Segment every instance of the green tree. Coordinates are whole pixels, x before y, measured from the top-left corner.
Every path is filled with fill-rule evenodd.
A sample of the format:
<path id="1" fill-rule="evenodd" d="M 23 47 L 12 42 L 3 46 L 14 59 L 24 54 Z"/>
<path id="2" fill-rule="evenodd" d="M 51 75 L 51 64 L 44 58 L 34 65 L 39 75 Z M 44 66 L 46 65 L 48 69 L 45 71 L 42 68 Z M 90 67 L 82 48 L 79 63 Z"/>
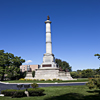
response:
<path id="1" fill-rule="evenodd" d="M 98 56 L 99 61 L 100 59 L 100 54 L 96 54 L 93 56 Z"/>
<path id="2" fill-rule="evenodd" d="M 100 68 L 95 70 L 96 71 L 96 75 L 100 75 Z"/>
<path id="3" fill-rule="evenodd" d="M 87 70 L 82 70 L 82 77 L 84 78 L 93 77 L 93 70 L 91 69 L 85 69 Z"/>
<path id="4" fill-rule="evenodd" d="M 32 76 L 35 77 L 35 71 L 32 71 Z"/>
<path id="5" fill-rule="evenodd" d="M 21 67 L 19 66 L 22 65 L 23 61 L 24 62 L 26 61 L 23 59 L 20 58 L 22 57 L 14 56 L 14 54 L 10 53 L 5 53 L 4 50 L 0 50 L 0 67 L 2 68 L 1 79 L 2 81 L 4 79 L 5 69 L 7 67 L 11 67 L 9 68 L 13 67 L 17 67 L 17 68 Z M 18 70 L 16 68 L 14 69 Z M 13 71 L 13 70 L 12 69 L 12 71 Z M 17 72 L 17 74 L 18 74 L 18 73 Z"/>
<path id="6" fill-rule="evenodd" d="M 59 67 L 61 67 L 65 72 L 67 68 L 68 71 L 71 71 L 71 66 L 69 65 L 70 64 L 65 61 L 63 61 L 59 59 L 55 59 L 55 61 Z"/>
<path id="7" fill-rule="evenodd" d="M 62 65 L 62 61 L 59 59 L 55 59 L 55 61 L 60 68 Z"/>
<path id="8" fill-rule="evenodd" d="M 73 78 L 78 78 L 79 77 L 77 72 L 75 71 L 71 72 L 70 73 Z"/>
<path id="9" fill-rule="evenodd" d="M 7 67 L 9 66 L 6 66 L 5 71 L 6 77 L 12 80 L 14 79 L 18 79 L 20 75 L 20 68 L 11 66 Z"/>
<path id="10" fill-rule="evenodd" d="M 22 78 L 25 78 L 27 71 L 22 72 L 21 70 L 20 72 L 20 76 L 18 77 Z"/>
<path id="11" fill-rule="evenodd" d="M 94 89 L 92 88 L 97 89 L 99 88 L 100 90 L 100 75 L 95 75 L 95 77 L 91 79 L 89 79 L 88 83 L 85 84 L 90 88 L 88 89 Z M 100 95 L 100 92 L 99 93 Z"/>
<path id="12" fill-rule="evenodd" d="M 4 68 L 0 67 L 0 77 L 2 77 L 3 69 Z"/>

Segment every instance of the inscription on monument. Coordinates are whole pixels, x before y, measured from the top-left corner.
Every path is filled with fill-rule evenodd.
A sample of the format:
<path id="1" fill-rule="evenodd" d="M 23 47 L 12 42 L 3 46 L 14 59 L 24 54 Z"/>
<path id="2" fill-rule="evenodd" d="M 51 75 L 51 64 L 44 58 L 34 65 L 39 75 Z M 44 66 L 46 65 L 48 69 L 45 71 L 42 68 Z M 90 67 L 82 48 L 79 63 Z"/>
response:
<path id="1" fill-rule="evenodd" d="M 42 67 L 51 67 L 51 64 L 46 64 L 48 65 L 42 65 Z"/>

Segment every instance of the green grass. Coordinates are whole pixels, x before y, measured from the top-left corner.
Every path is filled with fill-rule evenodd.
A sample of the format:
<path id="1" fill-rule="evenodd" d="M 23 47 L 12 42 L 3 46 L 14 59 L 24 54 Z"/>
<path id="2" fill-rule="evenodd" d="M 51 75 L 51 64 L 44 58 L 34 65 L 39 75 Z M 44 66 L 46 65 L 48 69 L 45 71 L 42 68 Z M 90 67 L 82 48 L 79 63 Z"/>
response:
<path id="1" fill-rule="evenodd" d="M 3 82 L 16 83 L 52 83 L 56 82 L 60 83 L 69 82 L 87 82 L 88 80 L 88 78 L 83 79 L 85 78 L 82 79 L 81 77 L 80 79 L 74 80 L 61 81 L 35 81 L 27 80 L 29 81 L 19 80 L 15 80 L 5 81 L 1 81 Z"/>
<path id="2" fill-rule="evenodd" d="M 83 85 L 85 86 L 62 86 L 48 87 L 43 87 L 44 90 L 45 88 L 45 93 L 44 91 L 45 95 L 44 96 L 40 96 L 28 97 L 18 98 L 4 97 L 0 97 L 0 100 L 12 100 L 10 99 L 15 100 L 20 100 L 18 99 L 23 100 L 100 100 L 100 93 L 98 96 L 98 91 L 90 90 L 89 90 L 87 86 Z"/>

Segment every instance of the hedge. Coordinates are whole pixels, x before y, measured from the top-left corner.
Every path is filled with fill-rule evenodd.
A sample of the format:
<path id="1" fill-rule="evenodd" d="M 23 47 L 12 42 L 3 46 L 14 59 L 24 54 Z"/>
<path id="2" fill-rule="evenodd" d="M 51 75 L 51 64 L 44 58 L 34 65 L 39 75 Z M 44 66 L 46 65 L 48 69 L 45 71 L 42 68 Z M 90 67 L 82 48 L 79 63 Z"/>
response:
<path id="1" fill-rule="evenodd" d="M 20 90 L 10 89 L 6 89 L 8 90 L 3 90 L 2 89 L 1 94 L 4 94 L 4 96 L 8 96 L 17 97 L 22 97 L 26 96 L 24 92 L 26 91 L 24 90 Z"/>
<path id="2" fill-rule="evenodd" d="M 25 92 L 25 90 L 20 90 L 10 89 L 6 89 L 8 90 L 3 90 L 2 89 L 1 94 L 4 94 L 4 96 L 19 97 L 25 97 L 27 95 L 23 92 Z M 30 88 L 26 90 L 29 92 L 29 96 L 39 96 L 43 95 L 44 89 L 38 88 Z"/>
<path id="3" fill-rule="evenodd" d="M 39 96 L 43 95 L 44 89 L 38 88 L 29 88 L 28 91 L 30 96 Z"/>

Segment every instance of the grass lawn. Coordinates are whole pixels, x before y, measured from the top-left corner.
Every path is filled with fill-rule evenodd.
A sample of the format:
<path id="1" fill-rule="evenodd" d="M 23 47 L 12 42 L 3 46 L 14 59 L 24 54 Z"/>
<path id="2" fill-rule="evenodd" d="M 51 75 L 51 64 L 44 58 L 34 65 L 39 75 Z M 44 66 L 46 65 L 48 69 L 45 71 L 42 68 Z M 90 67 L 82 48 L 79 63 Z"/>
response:
<path id="1" fill-rule="evenodd" d="M 44 91 L 45 95 L 44 96 L 40 96 L 28 97 L 18 98 L 4 97 L 0 97 L 0 100 L 12 100 L 10 99 L 15 100 L 20 100 L 18 99 L 23 100 L 100 100 L 100 94 L 98 94 L 98 91 L 96 91 L 88 89 L 89 88 L 85 85 L 83 86 L 62 86 L 48 87 L 43 87 L 44 90 L 45 88 L 45 93 Z"/>
<path id="2" fill-rule="evenodd" d="M 76 80 L 72 80 L 62 81 L 34 81 L 30 80 L 26 81 L 22 80 L 15 80 L 5 81 L 1 81 L 3 82 L 16 83 L 52 83 L 56 82 L 60 83 L 69 82 L 87 82 L 88 80 L 88 78 L 80 78 Z"/>

